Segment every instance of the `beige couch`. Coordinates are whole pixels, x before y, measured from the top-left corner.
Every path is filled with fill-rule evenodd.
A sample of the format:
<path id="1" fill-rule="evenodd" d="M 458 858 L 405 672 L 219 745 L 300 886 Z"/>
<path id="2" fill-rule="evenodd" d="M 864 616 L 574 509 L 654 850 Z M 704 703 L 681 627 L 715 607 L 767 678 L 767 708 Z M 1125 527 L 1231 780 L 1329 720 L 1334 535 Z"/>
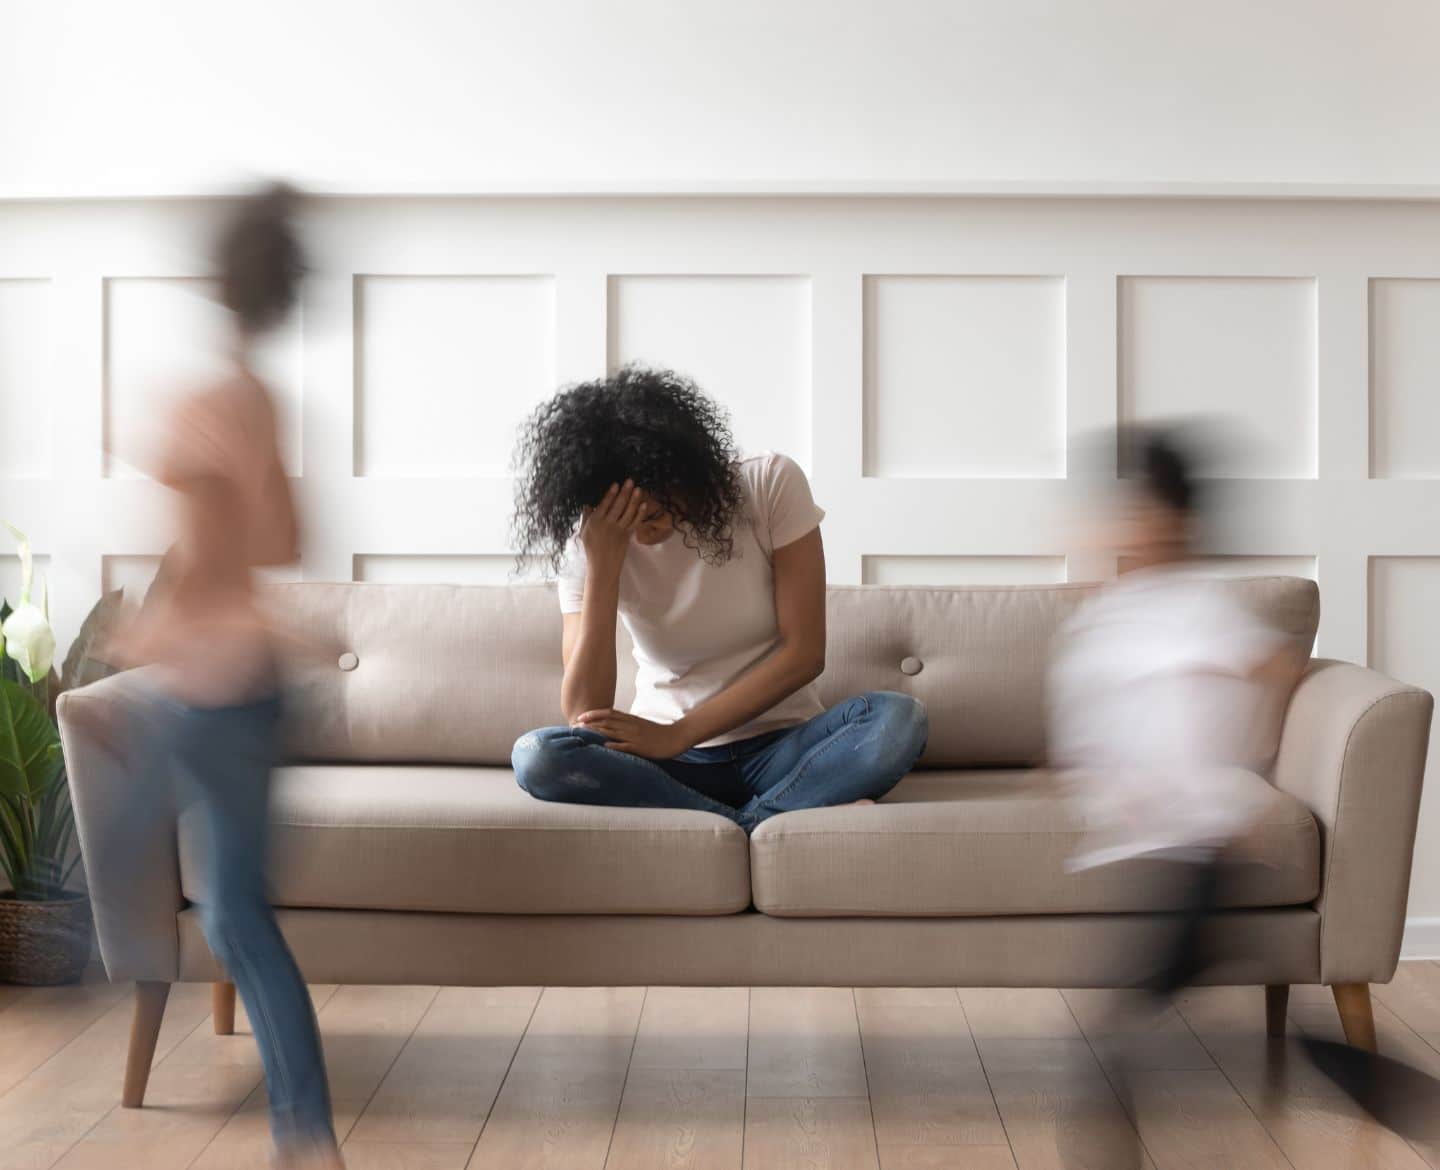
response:
<path id="1" fill-rule="evenodd" d="M 552 588 L 299 584 L 274 587 L 303 626 L 347 648 L 342 657 L 296 669 L 292 762 L 276 777 L 272 889 L 282 925 L 309 980 L 319 982 L 485 985 L 1116 985 L 1128 979 L 1127 959 L 1161 930 L 1170 895 L 1151 862 L 1067 875 L 1064 864 L 1083 828 L 1043 768 L 1046 647 L 1090 587 L 831 588 L 826 700 L 870 689 L 905 691 L 928 704 L 932 734 L 920 768 L 879 805 L 795 812 L 767 820 L 749 840 L 731 821 L 702 812 L 617 809 L 540 803 L 517 788 L 507 762 L 514 739 L 528 728 L 559 722 L 560 622 Z M 1398 957 L 1432 705 L 1431 695 L 1353 664 L 1313 660 L 1293 693 L 1270 774 L 1231 778 L 1261 810 L 1254 844 L 1266 863 L 1228 893 L 1220 930 L 1232 956 L 1210 976 L 1217 981 L 1268 986 L 1271 1027 L 1282 1027 L 1288 984 L 1332 984 L 1349 1034 L 1370 1044 L 1368 983 L 1391 978 Z M 59 709 L 103 960 L 111 977 L 140 984 L 126 1103 L 139 1104 L 168 985 L 222 979 L 199 929 L 193 831 L 185 819 L 158 818 L 143 841 L 114 842 L 106 831 L 149 778 L 117 783 L 96 728 L 135 692 L 124 674 L 64 696 Z M 1308 651 L 1317 626 L 1318 592 L 1308 580 L 1265 578 L 1228 584 Z M 222 989 L 216 1026 L 228 1025 Z"/>

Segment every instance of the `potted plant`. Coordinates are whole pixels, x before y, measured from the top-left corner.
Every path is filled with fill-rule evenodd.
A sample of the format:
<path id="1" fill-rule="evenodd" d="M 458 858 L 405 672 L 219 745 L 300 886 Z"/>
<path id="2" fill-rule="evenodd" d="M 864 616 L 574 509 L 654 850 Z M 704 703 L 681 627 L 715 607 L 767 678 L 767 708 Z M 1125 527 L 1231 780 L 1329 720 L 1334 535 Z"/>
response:
<path id="1" fill-rule="evenodd" d="M 55 644 L 44 590 L 38 605 L 31 601 L 33 563 L 27 538 L 7 524 L 19 545 L 22 589 L 14 607 L 0 599 L 0 872 L 10 889 L 0 895 L 0 980 L 30 984 L 53 984 L 73 981 L 81 976 L 89 955 L 90 911 L 86 895 L 66 889 L 79 858 L 75 843 L 73 811 L 58 730 L 53 717 L 53 698 L 60 691 L 52 672 Z"/>

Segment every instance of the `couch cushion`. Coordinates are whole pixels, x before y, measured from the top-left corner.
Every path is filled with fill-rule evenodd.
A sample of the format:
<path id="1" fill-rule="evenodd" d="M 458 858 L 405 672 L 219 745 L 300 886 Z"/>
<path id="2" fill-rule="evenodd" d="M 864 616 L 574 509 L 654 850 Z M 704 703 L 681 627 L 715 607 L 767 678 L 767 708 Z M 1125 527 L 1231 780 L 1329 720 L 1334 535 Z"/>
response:
<path id="1" fill-rule="evenodd" d="M 742 829 L 722 817 L 696 811 L 619 809 L 540 802 L 519 789 L 509 768 L 307 765 L 278 769 L 272 794 L 271 884 L 274 903 L 291 908 L 351 908 L 517 914 L 580 913 L 712 915 L 736 913 L 749 907 L 748 846 Z M 192 901 L 204 901 L 206 892 L 196 860 L 203 845 L 199 822 L 191 809 L 180 820 L 182 892 Z"/>
<path id="2" fill-rule="evenodd" d="M 502 586 L 403 585 L 307 582 L 277 584 L 266 587 L 277 611 L 301 633 L 334 651 L 321 657 L 297 656 L 288 666 L 288 723 L 289 754 L 296 760 L 369 763 L 508 764 L 514 741 L 527 730 L 561 722 L 561 619 L 553 586 L 541 584 Z M 622 671 L 617 702 L 628 703 L 633 691 L 633 662 Z"/>
<path id="3" fill-rule="evenodd" d="M 821 697 L 829 706 L 852 694 L 878 689 L 909 693 L 925 703 L 930 715 L 930 739 L 920 765 L 924 767 L 1031 766 L 1045 760 L 1045 681 L 1054 640 L 1063 622 L 1096 590 L 1093 584 L 977 587 L 831 586 L 828 595 L 827 667 L 820 681 Z M 1291 639 L 1301 657 L 1308 657 L 1318 625 L 1318 589 L 1312 580 L 1263 576 L 1215 583 Z M 1268 749 L 1278 747 L 1278 727 Z"/>
<path id="4" fill-rule="evenodd" d="M 291 663 L 290 753 L 297 760 L 379 763 L 507 764 L 514 741 L 527 730 L 561 722 L 561 622 L 553 586 L 541 584 L 498 586 L 400 585 L 304 582 L 268 586 L 274 605 L 304 634 L 336 652 Z M 1044 758 L 1045 714 L 1043 688 L 1053 639 L 1063 620 L 1095 589 L 1090 584 L 1005 587 L 833 586 L 829 589 L 827 667 L 819 686 L 827 704 L 869 690 L 897 690 L 925 701 L 932 721 L 925 767 L 1031 766 Z M 1271 576 L 1222 583 L 1308 654 L 1318 621 L 1318 593 L 1313 581 Z M 616 704 L 628 707 L 634 692 L 634 662 L 621 629 Z"/>
<path id="5" fill-rule="evenodd" d="M 763 822 L 751 838 L 752 887 L 756 908 L 774 916 L 967 916 L 1147 911 L 1176 908 L 1175 889 L 1166 879 L 1173 867 L 1154 860 L 1134 860 L 1069 874 L 1065 864 L 1086 837 L 1087 826 L 1053 774 L 1040 771 L 934 771 L 911 774 L 877 806 L 822 809 L 784 814 Z M 1224 891 L 1224 904 L 1235 907 L 1278 907 L 1311 902 L 1319 891 L 1319 835 L 1314 819 L 1303 805 L 1254 774 L 1236 770 L 1217 776 L 1217 788 L 1256 807 L 1257 829 L 1247 841 L 1246 855 L 1265 863 L 1245 868 L 1243 879 Z"/>

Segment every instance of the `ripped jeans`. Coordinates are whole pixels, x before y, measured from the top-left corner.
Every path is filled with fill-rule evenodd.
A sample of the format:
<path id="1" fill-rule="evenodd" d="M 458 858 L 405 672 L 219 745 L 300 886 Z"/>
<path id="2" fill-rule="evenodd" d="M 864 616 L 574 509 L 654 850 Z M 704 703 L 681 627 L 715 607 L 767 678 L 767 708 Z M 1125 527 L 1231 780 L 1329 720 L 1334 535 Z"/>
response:
<path id="1" fill-rule="evenodd" d="M 737 823 L 747 832 L 777 813 L 878 798 L 890 791 L 920 758 L 929 736 L 925 706 L 911 696 L 881 691 L 858 695 L 799 725 L 728 744 L 691 749 L 672 759 L 652 760 L 609 749 L 598 732 L 563 726 L 543 728 L 523 735 L 513 747 L 512 762 L 518 784 L 536 798 L 549 801 L 631 807 L 694 809 L 716 813 Z"/>

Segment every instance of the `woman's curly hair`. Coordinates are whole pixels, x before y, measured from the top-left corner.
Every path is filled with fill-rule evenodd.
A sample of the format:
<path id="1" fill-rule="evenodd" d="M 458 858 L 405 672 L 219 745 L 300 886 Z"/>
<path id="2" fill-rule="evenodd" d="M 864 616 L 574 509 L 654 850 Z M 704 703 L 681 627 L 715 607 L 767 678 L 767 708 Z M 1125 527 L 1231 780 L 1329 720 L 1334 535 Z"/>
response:
<path id="1" fill-rule="evenodd" d="M 733 552 L 733 525 L 744 504 L 728 414 L 690 380 L 670 370 L 628 365 L 610 377 L 570 386 L 539 406 L 523 424 L 515 454 L 516 510 L 513 525 L 514 546 L 521 561 L 533 558 L 557 572 L 584 508 L 597 504 L 611 485 L 630 479 L 673 518 L 683 541 L 708 563 L 722 564 Z"/>

